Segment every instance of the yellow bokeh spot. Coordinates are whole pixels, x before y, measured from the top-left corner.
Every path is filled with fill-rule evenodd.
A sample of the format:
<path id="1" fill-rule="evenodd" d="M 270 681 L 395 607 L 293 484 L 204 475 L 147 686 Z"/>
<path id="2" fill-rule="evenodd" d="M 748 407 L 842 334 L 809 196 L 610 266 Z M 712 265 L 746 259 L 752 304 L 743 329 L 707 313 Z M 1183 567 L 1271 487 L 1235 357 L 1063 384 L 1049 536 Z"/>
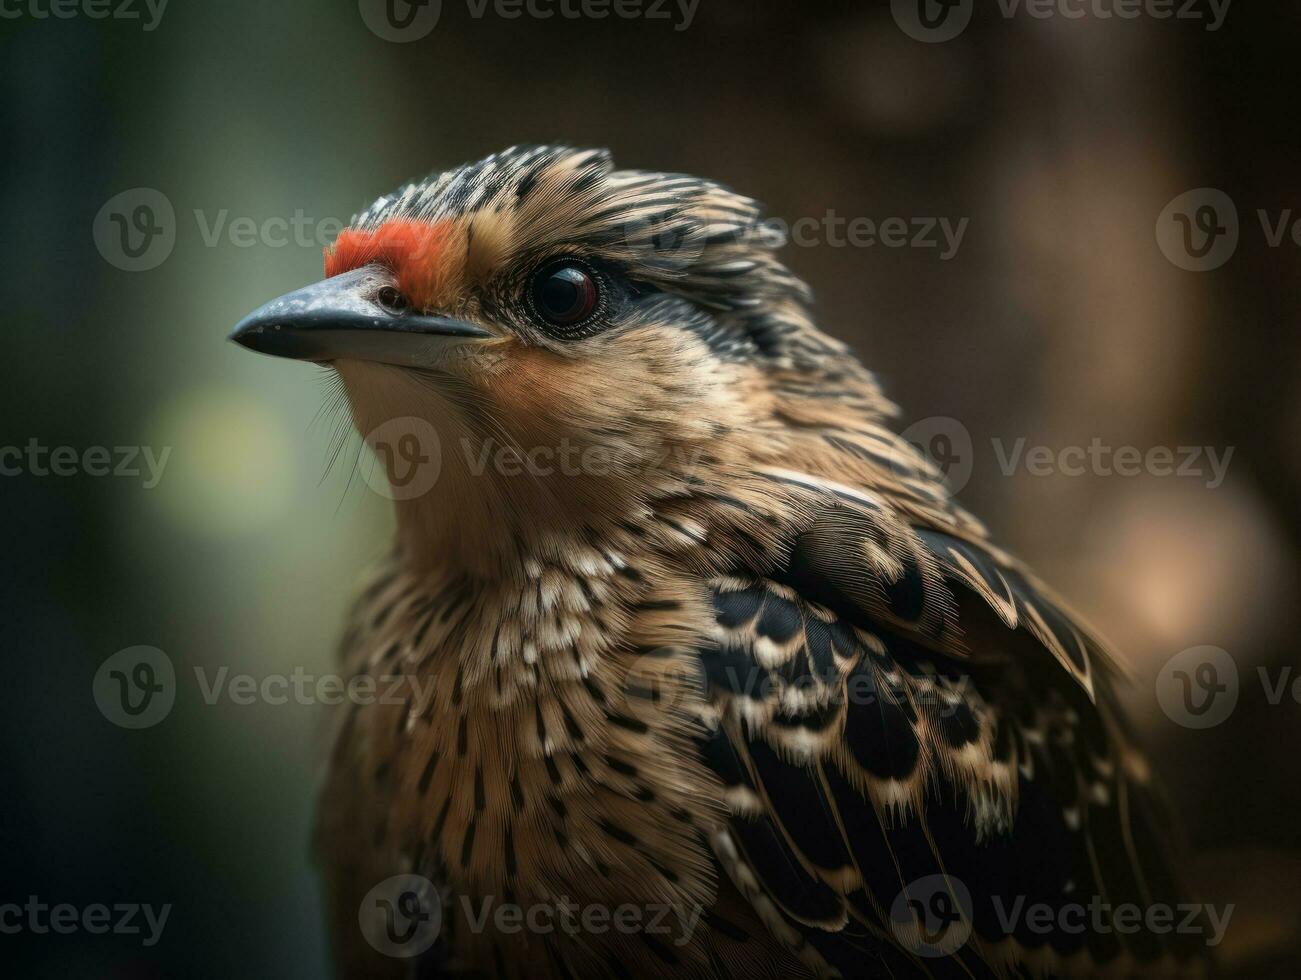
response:
<path id="1" fill-rule="evenodd" d="M 278 407 L 260 399 L 256 392 L 232 387 L 205 387 L 188 392 L 166 407 L 153 428 L 161 445 L 173 447 L 165 475 L 154 492 L 172 519 L 187 530 L 198 533 L 224 535 L 254 531 L 283 515 L 290 506 L 299 461 Z"/>

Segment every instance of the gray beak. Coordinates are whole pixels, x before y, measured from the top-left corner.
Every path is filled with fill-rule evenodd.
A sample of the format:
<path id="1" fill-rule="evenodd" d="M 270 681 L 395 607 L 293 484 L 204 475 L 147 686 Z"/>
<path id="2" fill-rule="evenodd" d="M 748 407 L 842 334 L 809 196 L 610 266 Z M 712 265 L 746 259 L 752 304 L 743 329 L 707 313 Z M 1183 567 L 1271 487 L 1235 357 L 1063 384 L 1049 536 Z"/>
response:
<path id="1" fill-rule="evenodd" d="M 471 323 L 447 317 L 392 310 L 373 299 L 378 286 L 383 283 L 383 271 L 368 265 L 291 292 L 262 306 L 239 322 L 229 339 L 252 350 L 268 355 L 321 362 L 344 358 L 379 362 L 408 367 L 425 367 L 435 365 L 450 346 L 478 343 L 494 338 L 491 333 Z"/>

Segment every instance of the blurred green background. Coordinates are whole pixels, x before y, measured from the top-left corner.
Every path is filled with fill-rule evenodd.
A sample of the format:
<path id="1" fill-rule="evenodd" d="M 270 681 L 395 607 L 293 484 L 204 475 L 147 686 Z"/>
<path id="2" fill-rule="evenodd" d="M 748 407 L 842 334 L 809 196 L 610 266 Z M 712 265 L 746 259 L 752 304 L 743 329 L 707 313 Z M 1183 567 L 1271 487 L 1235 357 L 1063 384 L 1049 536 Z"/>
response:
<path id="1" fill-rule="evenodd" d="M 4 349 L 0 445 L 172 447 L 162 477 L 0 476 L 5 518 L 0 901 L 172 903 L 172 913 L 156 947 L 131 936 L 0 934 L 0 960 L 14 977 L 324 976 L 329 968 L 307 838 L 323 749 L 320 705 L 205 703 L 193 669 L 253 674 L 326 673 L 355 580 L 388 543 L 390 505 L 354 474 L 355 437 L 332 469 L 324 371 L 253 356 L 224 341 L 231 326 L 258 303 L 321 276 L 321 236 L 398 183 L 522 141 L 610 146 L 619 165 L 710 175 L 764 201 L 774 215 L 969 218 L 961 250 L 945 262 L 935 249 L 813 246 L 788 250 L 787 261 L 815 287 L 823 327 L 851 342 L 903 409 L 901 426 L 937 415 L 960 420 L 976 447 L 964 502 L 1128 651 L 1137 679 L 1129 700 L 1186 820 L 1201 863 L 1193 872 L 1222 896 L 1291 874 L 1301 788 L 1296 761 L 1301 705 L 1268 705 L 1254 669 L 1301 666 L 1297 637 L 1301 416 L 1300 247 L 1270 247 L 1255 214 L 1298 208 L 1298 4 L 1233 4 L 1220 31 L 1177 21 L 1010 17 L 982 2 L 968 31 L 946 44 L 920 44 L 898 28 L 888 4 L 701 0 L 687 28 L 677 19 L 510 19 L 447 0 L 427 37 L 395 44 L 369 29 L 358 3 L 171 0 L 150 31 L 142 19 L 38 16 L 44 0 L 9 2 L 2 20 Z M 1234 447 L 1224 485 L 1171 477 L 1003 475 L 990 443 Z M 1210 732 L 1176 726 L 1156 707 L 1154 677 L 1170 655 L 1204 643 L 1230 650 L 1245 680 L 1239 710 Z M 1243 215 L 1240 249 L 1223 268 L 1199 275 L 1166 261 L 1153 234 L 1159 212 L 1180 193 L 1203 186 L 1225 190 Z M 132 732 L 109 723 L 90 694 L 97 667 L 113 652 L 141 643 L 165 650 L 177 670 L 176 706 L 159 725 Z M 136 187 L 161 191 L 174 210 L 174 248 L 157 267 L 131 273 L 100 255 L 93 228 L 107 201 Z"/>

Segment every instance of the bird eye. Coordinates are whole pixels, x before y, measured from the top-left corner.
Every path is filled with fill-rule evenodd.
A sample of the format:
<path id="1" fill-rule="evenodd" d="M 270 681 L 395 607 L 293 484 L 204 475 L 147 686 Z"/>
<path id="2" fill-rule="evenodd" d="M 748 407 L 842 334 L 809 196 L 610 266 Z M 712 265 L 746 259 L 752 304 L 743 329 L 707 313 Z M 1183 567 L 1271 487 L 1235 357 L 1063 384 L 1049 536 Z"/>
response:
<path id="1" fill-rule="evenodd" d="M 376 295 L 376 301 L 390 311 L 396 313 L 404 312 L 409 306 L 407 299 L 398 289 L 392 286 L 383 286 Z"/>
<path id="2" fill-rule="evenodd" d="M 600 305 L 601 293 L 596 277 L 585 265 L 573 260 L 561 260 L 544 267 L 535 275 L 530 290 L 532 306 L 539 317 L 553 326 L 572 328 L 589 319 Z"/>

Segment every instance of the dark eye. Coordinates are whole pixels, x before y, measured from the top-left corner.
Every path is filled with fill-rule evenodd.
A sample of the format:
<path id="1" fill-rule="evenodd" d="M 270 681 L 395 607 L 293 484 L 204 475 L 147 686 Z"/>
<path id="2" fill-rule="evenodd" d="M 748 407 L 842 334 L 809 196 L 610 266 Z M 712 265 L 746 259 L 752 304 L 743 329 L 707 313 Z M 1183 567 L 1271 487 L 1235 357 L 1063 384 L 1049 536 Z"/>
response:
<path id="1" fill-rule="evenodd" d="M 409 306 L 405 296 L 396 288 L 392 286 L 383 286 L 376 295 L 377 302 L 390 311 L 396 313 L 404 312 Z"/>
<path id="2" fill-rule="evenodd" d="M 572 328 L 582 324 L 590 318 L 600 306 L 601 294 L 597 278 L 586 266 L 574 260 L 569 259 L 558 261 L 543 267 L 534 277 L 530 289 L 532 306 L 538 317 L 552 325 L 564 328 Z"/>

